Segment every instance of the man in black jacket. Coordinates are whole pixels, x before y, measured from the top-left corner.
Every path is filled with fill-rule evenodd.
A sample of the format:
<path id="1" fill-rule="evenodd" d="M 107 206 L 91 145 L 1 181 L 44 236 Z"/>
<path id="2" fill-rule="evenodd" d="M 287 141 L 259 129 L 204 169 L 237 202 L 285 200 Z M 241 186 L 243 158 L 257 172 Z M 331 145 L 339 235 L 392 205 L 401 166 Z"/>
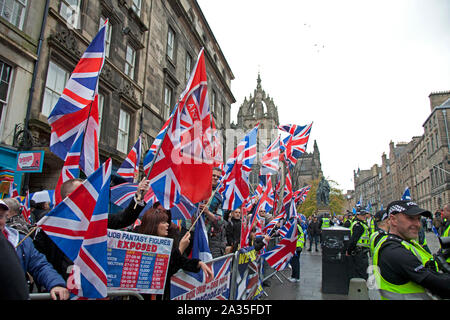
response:
<path id="1" fill-rule="evenodd" d="M 241 213 L 240 208 L 238 208 L 231 213 L 231 218 L 230 222 L 226 225 L 226 229 L 227 247 L 230 247 L 227 251 L 226 253 L 230 253 L 235 251 L 237 250 L 240 243 L 241 231 L 241 224 L 242 226 L 241 217 Z"/>
<path id="2" fill-rule="evenodd" d="M 149 181 L 144 178 L 139 184 L 135 195 L 126 209 L 117 213 L 108 213 L 108 223 L 107 227 L 110 229 L 119 229 L 124 228 L 134 223 L 145 206 L 145 202 L 141 198 L 141 193 L 145 194 L 149 188 Z M 73 263 L 43 231 L 39 231 L 36 235 L 34 242 L 36 249 L 45 255 L 47 259 L 53 266 L 58 273 L 66 280 L 67 280 L 69 276 L 68 269 Z M 81 179 L 72 179 L 63 183 L 61 187 L 61 198 L 64 199 L 85 181 Z"/>
<path id="3" fill-rule="evenodd" d="M 318 250 L 318 243 L 320 239 L 321 230 L 320 226 L 320 222 L 318 220 L 316 216 L 313 216 L 312 221 L 308 224 L 307 231 L 310 241 L 310 246 L 308 250 L 309 251 L 311 251 L 313 242 L 314 241 L 316 253 Z"/>

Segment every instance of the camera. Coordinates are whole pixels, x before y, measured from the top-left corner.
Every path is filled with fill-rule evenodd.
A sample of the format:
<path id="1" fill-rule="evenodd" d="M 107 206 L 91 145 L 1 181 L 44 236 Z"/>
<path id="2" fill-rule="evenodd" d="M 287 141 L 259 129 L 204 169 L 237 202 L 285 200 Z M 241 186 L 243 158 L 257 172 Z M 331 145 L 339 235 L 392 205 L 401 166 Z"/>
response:
<path id="1" fill-rule="evenodd" d="M 450 264 L 446 261 L 450 256 L 450 237 L 442 237 L 444 238 L 439 237 L 439 240 L 441 248 L 437 253 L 433 255 L 434 259 L 437 263 L 439 267 L 440 270 L 446 273 L 450 273 Z"/>

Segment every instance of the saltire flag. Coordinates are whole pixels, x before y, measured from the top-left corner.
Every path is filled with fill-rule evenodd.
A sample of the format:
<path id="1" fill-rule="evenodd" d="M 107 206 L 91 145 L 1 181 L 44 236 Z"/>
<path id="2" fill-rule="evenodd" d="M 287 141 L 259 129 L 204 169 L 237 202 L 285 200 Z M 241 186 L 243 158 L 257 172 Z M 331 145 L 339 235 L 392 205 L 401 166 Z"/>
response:
<path id="1" fill-rule="evenodd" d="M 219 289 L 210 290 L 206 292 L 203 290 L 198 290 L 197 288 L 202 287 L 208 290 L 205 286 L 206 282 L 206 277 L 202 269 L 197 273 L 192 272 L 180 271 L 171 277 L 170 288 L 170 300 L 204 300 L 207 295 L 209 300 L 230 300 L 231 267 L 232 267 L 233 256 L 229 256 L 227 257 L 221 258 L 207 264 L 213 270 L 214 278 L 208 283 L 214 283 L 221 284 Z M 217 295 L 211 295 L 212 292 L 217 292 Z M 225 281 L 227 277 L 229 281 Z M 192 297 L 188 294 L 191 293 Z"/>
<path id="2" fill-rule="evenodd" d="M 108 211 L 111 169 L 111 159 L 109 159 L 76 189 L 37 223 L 75 265 L 80 271 L 80 282 L 75 284 L 75 289 L 70 291 L 78 297 L 89 298 L 105 298 L 107 294 L 107 233 Z"/>
<path id="3" fill-rule="evenodd" d="M 267 261 L 270 266 L 278 271 L 284 270 L 289 263 L 292 257 L 294 256 L 296 248 L 298 231 L 297 226 L 297 218 L 294 218 L 290 225 L 287 233 L 274 248 L 267 252 L 260 255 Z"/>
<path id="4" fill-rule="evenodd" d="M 401 200 L 411 200 L 411 196 L 409 187 L 406 187 L 402 196 Z"/>
<path id="5" fill-rule="evenodd" d="M 362 195 L 361 193 L 359 201 L 356 203 L 356 207 L 361 207 L 362 205 Z"/>
<path id="6" fill-rule="evenodd" d="M 259 176 L 273 175 L 277 175 L 279 169 L 280 147 L 280 136 L 278 136 L 269 146 L 264 152 L 262 156 L 261 162 L 261 166 Z"/>
<path id="7" fill-rule="evenodd" d="M 138 183 L 134 183 L 127 182 L 114 186 L 110 188 L 110 202 L 124 209 L 128 206 L 137 191 L 138 187 Z"/>
<path id="8" fill-rule="evenodd" d="M 193 244 L 191 252 L 191 258 L 199 259 L 205 262 L 213 259 L 209 246 L 208 237 L 204 219 L 204 215 L 202 214 L 196 223 L 195 228 L 193 240 Z"/>
<path id="9" fill-rule="evenodd" d="M 131 183 L 136 182 L 135 178 L 139 172 L 139 167 L 141 156 L 142 148 L 141 137 L 140 135 L 135 144 L 130 151 L 118 170 L 117 169 L 117 174 L 126 180 L 126 181 Z"/>
<path id="10" fill-rule="evenodd" d="M 256 147 L 257 135 L 259 123 L 248 132 L 238 145 L 231 156 L 228 160 L 225 166 L 225 173 L 220 182 L 220 187 L 218 191 L 222 194 L 224 200 L 222 206 L 223 210 L 234 210 L 240 207 L 244 201 L 249 195 L 249 176 L 251 172 L 253 163 L 256 157 Z"/>
<path id="11" fill-rule="evenodd" d="M 371 207 L 371 202 L 369 201 L 368 205 L 366 207 L 366 211 L 370 213 L 371 211 L 372 205 Z"/>
<path id="12" fill-rule="evenodd" d="M 63 200 L 61 196 L 61 187 L 63 183 L 69 180 L 74 179 L 79 177 L 80 171 L 80 160 L 81 152 L 84 136 L 84 132 L 81 127 L 76 138 L 70 150 L 66 155 L 66 158 L 58 180 L 56 185 L 54 194 L 55 198 L 55 204 L 57 205 Z"/>
<path id="13" fill-rule="evenodd" d="M 83 147 L 80 159 L 80 165 L 82 169 L 87 175 L 91 175 L 99 166 L 98 141 L 98 80 L 104 63 L 105 55 L 105 35 L 107 24 L 107 20 L 105 22 L 84 53 L 71 75 L 61 95 L 49 116 L 48 121 L 51 127 L 50 150 L 60 158 L 65 161 L 67 154 L 70 150 L 80 129 L 85 131 Z"/>
<path id="14" fill-rule="evenodd" d="M 302 154 L 306 152 L 306 149 L 312 125 L 312 123 L 304 126 L 296 125 L 285 125 L 279 126 L 279 129 L 288 133 L 287 137 L 283 138 L 280 142 L 280 148 L 284 155 L 281 159 L 286 159 L 289 163 L 291 167 L 295 165 L 298 159 Z"/>
<path id="15" fill-rule="evenodd" d="M 206 69 L 204 54 L 204 50 L 202 49 L 185 90 L 182 94 L 172 117 L 172 121 L 168 125 L 166 134 L 161 143 L 161 147 L 153 166 L 149 174 L 150 185 L 163 207 L 169 209 L 179 202 L 180 195 L 185 195 L 193 204 L 210 198 L 212 187 L 212 171 L 213 165 L 210 135 L 206 134 L 211 127 L 211 119 L 208 99 Z"/>

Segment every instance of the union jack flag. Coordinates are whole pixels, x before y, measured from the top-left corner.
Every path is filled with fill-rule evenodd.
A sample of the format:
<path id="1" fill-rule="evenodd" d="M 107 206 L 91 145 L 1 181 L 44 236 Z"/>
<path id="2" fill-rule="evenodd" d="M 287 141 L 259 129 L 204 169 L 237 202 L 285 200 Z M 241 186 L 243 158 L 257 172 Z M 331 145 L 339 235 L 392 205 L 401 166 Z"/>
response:
<path id="1" fill-rule="evenodd" d="M 20 196 L 18 192 L 16 187 L 17 185 L 13 182 L 11 180 L 9 188 L 9 197 L 11 198 L 15 198 Z"/>
<path id="2" fill-rule="evenodd" d="M 294 197 L 296 204 L 303 203 L 305 200 L 311 188 L 310 184 L 309 186 L 306 186 L 294 192 Z"/>
<path id="3" fill-rule="evenodd" d="M 197 273 L 187 272 L 181 271 L 172 276 L 171 281 L 171 289 L 170 287 L 171 300 L 196 300 L 205 299 L 205 295 L 207 295 L 208 300 L 230 300 L 230 294 L 231 268 L 233 256 L 229 256 L 207 263 L 212 268 L 214 275 L 214 279 L 208 283 L 206 283 L 206 278 L 202 270 Z M 221 285 L 218 290 L 210 289 L 211 284 Z M 217 292 L 216 296 L 209 297 L 209 293 L 213 291 Z M 206 293 L 203 296 L 201 292 Z"/>
<path id="4" fill-rule="evenodd" d="M 63 183 L 69 180 L 74 179 L 79 177 L 80 171 L 80 160 L 82 145 L 83 144 L 84 132 L 81 127 L 76 138 L 70 150 L 66 155 L 66 159 L 61 172 L 55 188 L 55 205 L 59 204 L 63 200 L 61 196 L 61 187 Z"/>
<path id="5" fill-rule="evenodd" d="M 141 148 L 142 150 L 141 141 L 141 137 L 140 135 L 132 149 L 130 151 L 126 158 L 121 165 L 117 172 L 118 175 L 122 177 L 129 183 L 135 182 L 135 178 L 139 172 L 139 167 L 141 155 Z"/>
<path id="6" fill-rule="evenodd" d="M 211 177 L 213 164 L 210 145 L 211 141 L 207 133 L 211 126 L 211 121 L 207 90 L 207 83 L 204 50 L 202 49 L 185 90 L 182 94 L 177 107 L 167 128 L 166 134 L 161 143 L 161 147 L 148 178 L 152 188 L 163 207 L 169 209 L 179 202 L 180 195 L 186 196 L 193 204 L 209 198 L 212 188 L 212 181 Z"/>
<path id="7" fill-rule="evenodd" d="M 211 115 L 212 131 L 212 155 L 214 163 L 213 165 L 214 167 L 218 167 L 222 169 L 224 164 L 223 161 L 223 157 L 221 141 L 221 137 L 220 133 L 216 128 L 215 122 L 213 117 Z"/>
<path id="8" fill-rule="evenodd" d="M 287 125 L 279 126 L 279 129 L 288 133 L 286 137 L 281 140 L 281 144 L 280 149 L 284 152 L 284 156 L 281 158 L 285 158 L 289 162 L 291 167 L 295 165 L 299 157 L 306 151 L 307 143 L 309 139 L 312 123 L 306 126 L 292 125 Z"/>
<path id="9" fill-rule="evenodd" d="M 259 214 L 260 210 L 264 209 L 265 211 L 269 211 L 273 206 L 273 197 L 270 196 L 273 195 L 273 192 L 271 179 L 268 179 L 267 184 L 261 197 L 259 200 L 255 210 L 254 218 L 252 222 L 252 226 L 250 227 L 250 231 L 251 230 L 256 220 L 258 222 L 257 225 L 257 231 L 258 229 L 257 235 L 261 234 L 262 236 L 262 229 L 264 226 L 264 220 Z"/>
<path id="10" fill-rule="evenodd" d="M 126 208 L 127 207 L 134 196 L 136 192 L 138 187 L 138 183 L 134 183 L 127 182 L 114 186 L 110 188 L 110 202 L 122 208 Z"/>
<path id="11" fill-rule="evenodd" d="M 178 105 L 177 105 L 172 112 L 172 113 L 169 118 L 164 124 L 162 128 L 156 137 L 154 141 L 147 152 L 143 160 L 144 174 L 145 172 L 146 177 L 148 177 L 150 172 L 151 166 L 151 164 L 161 143 L 164 138 L 174 113 Z"/>
<path id="12" fill-rule="evenodd" d="M 76 283 L 76 288 L 71 292 L 79 297 L 90 298 L 105 298 L 107 294 L 107 229 L 111 166 L 111 159 L 108 159 L 103 165 L 90 176 L 76 189 L 57 206 L 37 223 L 80 270 L 80 283 Z"/>
<path id="13" fill-rule="evenodd" d="M 63 160 L 66 160 L 66 155 L 70 150 L 78 133 L 81 129 L 85 131 L 84 141 L 80 159 L 80 165 L 84 172 L 88 175 L 92 174 L 99 166 L 98 143 L 98 79 L 104 63 L 105 53 L 105 33 L 107 20 L 92 41 L 84 53 L 67 82 L 66 86 L 48 118 L 48 121 L 51 127 L 50 150 Z"/>
<path id="14" fill-rule="evenodd" d="M 232 155 L 228 160 L 225 166 L 225 174 L 222 178 L 220 187 L 218 191 L 221 193 L 224 199 L 222 207 L 225 210 L 234 210 L 240 207 L 244 201 L 249 195 L 249 177 L 253 163 L 256 157 L 256 148 L 257 134 L 259 123 L 251 130 L 250 130 L 237 146 Z"/>
<path id="15" fill-rule="evenodd" d="M 27 190 L 26 193 L 23 203 L 21 203 L 21 209 L 22 207 L 21 213 L 24 218 L 26 221 L 26 222 L 30 224 L 31 222 L 31 212 L 29 204 L 29 190 Z"/>
<path id="16" fill-rule="evenodd" d="M 291 224 L 289 224 L 289 228 L 286 234 L 274 248 L 267 252 L 260 255 L 267 261 L 270 266 L 278 271 L 284 270 L 289 263 L 292 257 L 294 256 L 296 248 L 298 231 L 297 226 L 297 218 L 294 218 Z"/>
<path id="17" fill-rule="evenodd" d="M 273 175 L 277 174 L 279 169 L 280 147 L 280 136 L 278 136 L 269 146 L 265 151 L 262 156 L 260 172 L 260 176 L 264 175 Z"/>
<path id="18" fill-rule="evenodd" d="M 290 204 L 292 200 L 294 195 L 292 185 L 292 181 L 290 171 L 288 167 L 285 181 L 284 190 L 283 200 L 281 210 L 280 212 L 282 213 L 289 209 L 289 204 Z"/>
<path id="19" fill-rule="evenodd" d="M 273 219 L 264 227 L 263 232 L 264 234 L 271 235 L 271 233 L 273 229 L 279 221 L 280 223 L 283 218 L 284 220 L 286 215 L 285 213 L 281 213 L 278 215 Z"/>

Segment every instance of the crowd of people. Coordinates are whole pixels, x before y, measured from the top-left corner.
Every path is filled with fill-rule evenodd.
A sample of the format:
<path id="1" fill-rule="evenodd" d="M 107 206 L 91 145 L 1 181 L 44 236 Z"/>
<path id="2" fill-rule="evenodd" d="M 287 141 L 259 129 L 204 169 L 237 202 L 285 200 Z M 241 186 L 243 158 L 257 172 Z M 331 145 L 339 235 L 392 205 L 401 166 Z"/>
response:
<path id="1" fill-rule="evenodd" d="M 335 226 L 350 228 L 351 236 L 345 249 L 346 257 L 350 262 L 349 277 L 368 279 L 369 256 L 375 266 L 375 271 L 383 298 L 396 299 L 412 296 L 424 298 L 428 290 L 439 297 L 450 298 L 450 275 L 442 272 L 449 257 L 440 259 L 429 250 L 424 233 L 430 229 L 431 213 L 410 201 L 397 201 L 373 215 L 361 208 L 357 208 L 356 214 L 349 213 L 331 217 L 327 213 L 320 216 L 314 215 L 297 219 L 297 238 L 296 249 L 290 262 L 292 272 L 289 281 L 300 282 L 300 256 L 306 244 L 308 251 L 320 252 L 323 230 Z M 0 201 L 0 247 L 1 251 L 0 268 L 1 283 L 9 284 L 0 288 L 0 299 L 27 299 L 30 292 L 49 292 L 53 299 L 69 299 L 67 280 L 73 263 L 43 231 L 36 230 L 20 213 L 21 207 L 17 199 L 9 198 Z M 198 259 L 189 258 L 192 247 L 194 217 L 191 221 L 185 220 L 179 227 L 173 223 L 170 210 L 166 210 L 157 201 L 150 210 L 142 211 L 146 205 L 141 196 L 149 190 L 149 182 L 145 178 L 139 183 L 137 191 L 127 208 L 119 212 L 108 214 L 108 228 L 132 231 L 138 233 L 173 238 L 173 244 L 164 295 L 145 295 L 146 299 L 170 299 L 170 277 L 181 269 L 193 272 L 204 271 L 207 281 L 214 278 L 212 270 L 205 262 Z M 220 168 L 214 168 L 212 176 L 212 190 L 210 202 L 199 204 L 199 209 L 204 215 L 211 255 L 216 258 L 239 250 L 242 241 L 243 207 L 230 212 L 222 209 L 223 199 L 219 192 L 215 192 L 222 174 Z M 275 216 L 261 208 L 258 213 L 260 218 L 258 226 L 253 226 L 248 235 L 248 246 L 254 246 L 256 251 L 269 250 L 278 242 L 281 222 L 277 223 L 269 235 L 260 232 Z M 450 203 L 436 213 L 432 223 L 442 237 L 449 237 L 450 223 Z M 38 221 L 50 210 L 48 204 L 32 204 L 31 220 Z M 84 180 L 75 179 L 64 182 L 60 194 L 63 199 L 79 186 Z M 247 216 L 255 214 L 255 203 Z M 134 224 L 140 216 L 141 225 Z M 268 281 L 263 285 L 270 285 Z"/>

